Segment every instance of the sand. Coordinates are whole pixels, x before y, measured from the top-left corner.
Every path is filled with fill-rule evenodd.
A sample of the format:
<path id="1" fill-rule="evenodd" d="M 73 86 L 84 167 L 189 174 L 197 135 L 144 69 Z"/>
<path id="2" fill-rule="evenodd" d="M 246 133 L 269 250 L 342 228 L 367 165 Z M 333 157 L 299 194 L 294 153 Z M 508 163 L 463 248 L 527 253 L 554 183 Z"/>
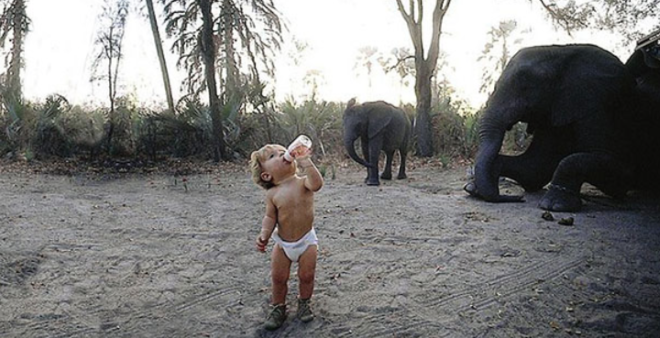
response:
<path id="1" fill-rule="evenodd" d="M 270 298 L 269 255 L 256 251 L 254 244 L 263 214 L 263 191 L 252 184 L 245 166 L 231 166 L 203 174 L 183 177 L 163 174 L 80 174 L 68 176 L 11 171 L 0 174 L 0 337 L 570 337 L 658 337 L 660 333 L 660 209 L 658 200 L 636 193 L 624 201 L 614 201 L 586 188 L 582 191 L 589 196 L 581 213 L 552 213 L 554 221 L 545 220 L 536 205 L 542 193 L 526 194 L 526 203 L 490 204 L 470 198 L 462 191 L 466 167 L 446 169 L 431 165 L 417 165 L 409 169 L 407 180 L 384 181 L 380 187 L 367 187 L 362 183 L 367 172 L 351 162 L 337 167 L 336 179 L 326 178 L 325 186 L 316 196 L 316 229 L 320 241 L 315 293 L 311 304 L 318 317 L 307 325 L 294 318 L 297 284 L 294 267 L 289 285 L 289 317 L 281 329 L 268 333 L 261 328 Z M 517 186 L 505 181 L 504 191 L 521 192 Z M 558 219 L 573 217 L 573 225 L 558 225 Z"/>

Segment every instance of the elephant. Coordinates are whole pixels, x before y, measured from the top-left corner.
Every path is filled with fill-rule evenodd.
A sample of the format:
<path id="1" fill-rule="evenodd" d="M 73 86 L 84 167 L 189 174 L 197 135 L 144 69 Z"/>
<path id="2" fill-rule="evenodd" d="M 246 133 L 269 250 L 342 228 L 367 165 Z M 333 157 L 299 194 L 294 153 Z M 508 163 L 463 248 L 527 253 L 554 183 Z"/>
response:
<path id="1" fill-rule="evenodd" d="M 411 123 L 403 110 L 383 101 L 368 102 L 356 105 L 355 99 L 351 99 L 348 103 L 343 115 L 344 139 L 345 147 L 350 157 L 357 162 L 367 167 L 368 174 L 366 180 L 367 185 L 380 185 L 378 174 L 379 157 L 382 150 L 386 155 L 386 161 L 383 173 L 380 178 L 387 180 L 392 179 L 392 162 L 395 150 L 399 150 L 401 160 L 397 179 L 406 179 L 405 166 L 411 132 Z M 355 141 L 360 137 L 362 152 L 364 159 L 359 157 L 355 149 Z"/>
<path id="2" fill-rule="evenodd" d="M 660 134 L 658 130 L 660 126 L 660 46 L 658 42 L 660 38 L 660 29 L 638 42 L 636 50 L 626 62 L 626 67 L 635 78 L 636 82 L 635 96 L 629 106 L 639 113 L 628 128 L 633 132 L 633 141 L 634 146 L 628 149 L 633 160 L 634 173 L 632 188 L 640 190 L 660 191 L 660 179 L 657 175 L 660 171 L 660 148 L 656 145 L 660 144 Z"/>
<path id="3" fill-rule="evenodd" d="M 630 189 L 659 187 L 660 154 L 657 149 L 660 120 L 660 82 L 656 56 L 660 56 L 658 45 L 656 41 L 652 44 L 637 49 L 625 64 L 611 53 L 597 46 L 588 44 L 537 46 L 522 49 L 514 55 L 503 71 L 480 119 L 479 134 L 480 142 L 475 161 L 474 176 L 463 188 L 471 195 L 489 202 L 523 202 L 523 196 L 502 195 L 499 191 L 499 177 L 505 177 L 515 180 L 528 192 L 538 191 L 550 183 L 539 204 L 540 208 L 553 211 L 579 211 L 582 206 L 580 191 L 583 183 L 588 182 L 610 197 L 623 198 Z M 525 153 L 515 156 L 506 156 L 499 153 L 505 132 L 518 122 L 526 122 L 528 133 L 534 135 Z"/>

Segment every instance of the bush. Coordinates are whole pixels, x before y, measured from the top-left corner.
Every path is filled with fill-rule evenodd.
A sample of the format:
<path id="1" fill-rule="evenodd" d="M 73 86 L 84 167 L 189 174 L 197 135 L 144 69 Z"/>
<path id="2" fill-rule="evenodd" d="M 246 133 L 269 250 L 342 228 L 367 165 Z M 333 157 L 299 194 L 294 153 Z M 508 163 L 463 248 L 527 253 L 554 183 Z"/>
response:
<path id="1" fill-rule="evenodd" d="M 100 109 L 92 109 L 86 108 L 76 105 L 62 116 L 62 124 L 68 131 L 66 135 L 73 146 L 73 151 L 75 155 L 82 156 L 87 156 L 90 158 L 95 158 L 102 153 L 102 149 L 105 139 L 105 131 L 106 117 L 104 111 Z"/>
<path id="2" fill-rule="evenodd" d="M 71 107 L 65 97 L 56 94 L 48 96 L 44 103 L 35 105 L 33 112 L 36 114 L 35 121 L 32 149 L 37 156 L 42 157 L 48 157 L 52 156 L 61 157 L 67 157 L 72 156 L 74 149 L 74 145 L 72 139 L 77 131 L 71 128 L 66 118 L 66 114 L 70 111 Z"/>
<path id="3" fill-rule="evenodd" d="M 460 157 L 465 158 L 472 158 L 475 154 L 478 147 L 478 131 L 480 112 L 471 112 L 467 104 L 463 101 L 454 101 L 448 96 L 439 98 L 437 103 L 432 107 L 431 116 L 434 135 L 434 148 L 437 154 L 441 156 L 452 158 Z"/>
<path id="4" fill-rule="evenodd" d="M 519 154 L 525 151 L 531 142 L 533 136 L 527 133 L 527 123 L 522 122 L 518 122 L 513 126 L 511 130 L 507 131 L 503 141 L 502 152 L 508 155 L 514 155 Z"/>
<path id="5" fill-rule="evenodd" d="M 209 107 L 197 99 L 185 98 L 179 102 L 176 114 L 165 110 L 159 111 L 138 107 L 130 97 L 123 97 L 117 100 L 115 112 L 111 117 L 107 108 L 71 106 L 63 96 L 52 95 L 42 103 L 24 104 L 20 101 L 13 101 L 6 97 L 0 97 L 0 156 L 12 152 L 27 157 L 63 157 L 76 156 L 96 160 L 101 156 L 128 158 L 146 157 L 155 160 L 171 157 L 211 157 L 213 131 Z M 342 118 L 345 105 L 341 103 L 319 101 L 312 99 L 299 102 L 289 99 L 274 107 L 267 100 L 256 107 L 249 106 L 250 111 L 229 105 L 222 107 L 222 115 L 226 148 L 237 157 L 247 158 L 252 151 L 268 143 L 276 143 L 286 145 L 299 134 L 306 134 L 313 139 L 316 157 L 344 155 Z M 478 122 L 481 111 L 473 112 L 465 102 L 451 99 L 448 91 L 434 102 L 431 113 L 436 154 L 443 163 L 460 158 L 473 158 L 478 145 Z M 505 140 L 505 151 L 518 151 L 530 142 L 524 132 L 524 126 L 517 125 Z M 412 105 L 402 107 L 412 121 L 416 111 Z"/>
<path id="6" fill-rule="evenodd" d="M 209 108 L 198 100 L 184 99 L 179 102 L 176 114 L 168 112 L 157 114 L 148 114 L 142 126 L 141 142 L 145 151 L 153 156 L 160 154 L 178 157 L 185 157 L 201 155 L 209 156 L 212 137 L 212 126 Z"/>
<path id="7" fill-rule="evenodd" d="M 272 143 L 281 144 L 285 146 L 298 135 L 303 134 L 309 135 L 313 142 L 316 154 L 325 156 L 330 153 L 339 152 L 343 144 L 342 133 L 342 125 L 343 105 L 331 102 L 319 102 L 315 100 L 306 100 L 301 105 L 290 99 L 279 105 L 279 112 L 270 112 L 258 114 L 253 113 L 244 115 L 241 123 L 246 134 L 245 139 L 250 141 L 243 144 L 251 150 L 240 149 L 246 153 L 259 148 L 265 144 Z"/>

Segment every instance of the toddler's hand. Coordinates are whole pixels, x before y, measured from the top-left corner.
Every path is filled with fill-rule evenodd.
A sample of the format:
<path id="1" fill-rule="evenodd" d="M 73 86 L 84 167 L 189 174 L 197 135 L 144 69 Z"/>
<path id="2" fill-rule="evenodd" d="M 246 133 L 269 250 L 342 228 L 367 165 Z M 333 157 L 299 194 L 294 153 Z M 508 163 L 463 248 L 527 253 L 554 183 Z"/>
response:
<path id="1" fill-rule="evenodd" d="M 311 155 L 312 153 L 312 149 L 310 148 L 301 147 L 297 149 L 296 148 L 295 159 L 296 160 L 308 159 Z"/>
<path id="2" fill-rule="evenodd" d="M 256 240 L 256 244 L 257 250 L 262 251 L 260 252 L 265 252 L 267 244 L 268 244 L 268 240 L 263 240 L 260 235 L 258 237 Z"/>

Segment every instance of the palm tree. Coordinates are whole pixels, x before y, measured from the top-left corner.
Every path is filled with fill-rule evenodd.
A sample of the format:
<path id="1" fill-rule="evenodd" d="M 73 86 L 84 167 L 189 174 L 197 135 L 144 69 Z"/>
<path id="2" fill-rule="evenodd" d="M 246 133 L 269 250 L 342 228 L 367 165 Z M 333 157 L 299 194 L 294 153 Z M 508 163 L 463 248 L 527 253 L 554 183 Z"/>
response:
<path id="1" fill-rule="evenodd" d="M 157 20 L 152 0 L 146 0 L 147 9 L 152 31 L 157 54 L 159 60 L 163 81 L 168 107 L 170 112 L 174 113 L 175 110 L 169 73 L 165 58 Z"/>
<path id="2" fill-rule="evenodd" d="M 205 77 L 207 85 L 213 130 L 214 145 L 213 149 L 214 159 L 217 163 L 220 158 L 227 161 L 229 158 L 226 149 L 224 137 L 224 128 L 222 123 L 221 110 L 215 78 L 215 69 L 216 49 L 214 41 L 213 26 L 213 18 L 211 6 L 211 0 L 196 0 L 201 12 L 203 23 L 200 41 L 205 70 Z"/>
<path id="3" fill-rule="evenodd" d="M 12 97 L 16 100 L 20 100 L 22 95 L 21 88 L 21 68 L 23 60 L 23 49 L 24 39 L 28 31 L 30 21 L 26 13 L 26 0 L 2 0 L 1 3 L 3 7 L 0 17 L 0 48 L 4 48 L 6 41 L 11 34 L 11 48 L 10 55 L 7 62 L 7 71 L 4 78 L 6 90 L 5 95 Z"/>
<path id="4" fill-rule="evenodd" d="M 214 158 L 217 162 L 221 156 L 223 160 L 228 160 L 229 156 L 225 149 L 222 112 L 237 112 L 250 92 L 244 88 L 262 88 L 260 77 L 261 71 L 272 76 L 274 67 L 272 53 L 280 48 L 282 27 L 272 0 L 161 0 L 164 4 L 166 28 L 167 34 L 175 38 L 173 50 L 180 55 L 178 65 L 186 69 L 188 76 L 183 82 L 189 94 L 196 96 L 206 89 L 209 93 L 209 101 L 214 132 Z M 214 16 L 214 9 L 218 9 L 218 16 Z M 247 74 L 241 74 L 240 70 L 247 70 Z M 263 27 L 260 31 L 256 27 Z M 261 93 L 255 94 L 261 97 Z"/>

